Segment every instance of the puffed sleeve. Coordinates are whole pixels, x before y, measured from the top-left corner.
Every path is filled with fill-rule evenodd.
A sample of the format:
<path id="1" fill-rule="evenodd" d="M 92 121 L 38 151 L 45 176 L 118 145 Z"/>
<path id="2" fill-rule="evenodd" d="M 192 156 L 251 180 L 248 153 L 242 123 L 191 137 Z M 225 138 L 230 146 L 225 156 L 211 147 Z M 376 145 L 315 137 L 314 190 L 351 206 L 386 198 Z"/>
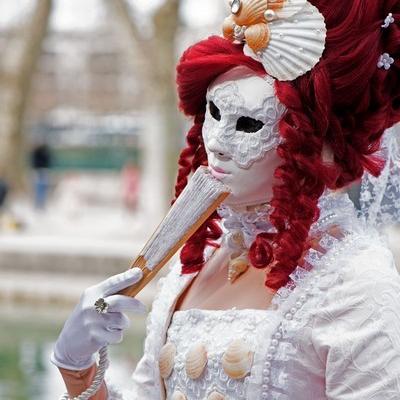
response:
<path id="1" fill-rule="evenodd" d="M 395 267 L 392 254 L 388 249 L 381 245 L 374 245 L 357 252 L 343 269 L 339 281 L 329 290 L 325 303 L 316 313 L 314 321 L 314 344 L 321 360 L 326 366 L 326 395 L 329 400 L 400 400 L 400 277 Z"/>
<path id="2" fill-rule="evenodd" d="M 156 296 L 153 302 L 151 311 L 147 317 L 146 326 L 146 335 L 143 355 L 133 372 L 128 390 L 121 392 L 110 382 L 106 380 L 109 395 L 107 400 L 138 400 L 147 399 L 156 400 L 160 399 L 163 392 L 158 366 L 158 354 L 165 332 L 165 326 L 171 314 L 171 306 L 174 302 L 183 280 L 180 277 L 180 263 L 176 262 L 171 264 L 169 272 L 166 277 L 160 278 L 157 284 Z"/>
<path id="3" fill-rule="evenodd" d="M 159 395 L 159 376 L 154 372 L 158 371 L 158 364 L 156 359 L 155 361 L 154 353 L 151 348 L 153 345 L 153 341 L 155 332 L 150 331 L 151 328 L 150 323 L 153 316 L 150 314 L 147 325 L 148 326 L 144 349 L 144 353 L 137 365 L 131 379 L 133 388 L 132 392 L 137 396 L 131 400 L 141 399 L 154 398 L 156 387 Z"/>
<path id="4" fill-rule="evenodd" d="M 129 383 L 129 389 L 122 390 L 111 381 L 106 379 L 106 384 L 108 392 L 107 400 L 128 400 L 153 399 L 158 399 L 159 396 L 155 397 L 156 383 L 156 379 L 155 372 L 156 364 L 153 353 L 151 349 L 153 337 L 153 333 L 150 326 L 152 318 L 152 313 L 150 313 L 147 319 L 147 333 L 144 346 L 144 352 L 142 357 L 139 361 L 132 375 L 131 380 Z"/>
<path id="5" fill-rule="evenodd" d="M 108 392 L 108 396 L 107 400 L 129 400 L 150 399 L 154 398 L 155 383 L 154 370 L 154 361 L 151 356 L 145 352 L 144 354 L 138 363 L 132 376 L 131 384 L 129 390 L 122 391 L 111 382 L 106 381 Z"/>

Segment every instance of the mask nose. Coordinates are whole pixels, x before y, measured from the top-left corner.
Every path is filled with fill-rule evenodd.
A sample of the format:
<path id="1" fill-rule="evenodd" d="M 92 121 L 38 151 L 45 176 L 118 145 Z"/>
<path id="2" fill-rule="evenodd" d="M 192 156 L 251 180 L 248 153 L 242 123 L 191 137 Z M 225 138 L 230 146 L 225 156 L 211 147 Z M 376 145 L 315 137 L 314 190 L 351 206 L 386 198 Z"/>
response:
<path id="1" fill-rule="evenodd" d="M 222 160 L 226 160 L 230 158 L 226 151 L 223 147 L 215 138 L 211 138 L 207 146 L 210 152 L 212 152 L 215 156 L 217 158 Z"/>

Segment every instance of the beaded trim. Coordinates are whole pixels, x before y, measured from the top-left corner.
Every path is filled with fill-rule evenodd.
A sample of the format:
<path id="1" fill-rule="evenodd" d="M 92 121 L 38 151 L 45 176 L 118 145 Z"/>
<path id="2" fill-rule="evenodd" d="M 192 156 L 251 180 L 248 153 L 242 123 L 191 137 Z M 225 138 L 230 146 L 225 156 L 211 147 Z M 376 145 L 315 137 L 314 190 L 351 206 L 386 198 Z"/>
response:
<path id="1" fill-rule="evenodd" d="M 350 235 L 341 240 L 341 245 L 338 251 L 328 252 L 324 254 L 314 251 L 306 257 L 306 262 L 314 264 L 315 269 L 309 272 L 305 271 L 299 274 L 299 271 L 295 272 L 300 278 L 291 277 L 302 282 L 295 288 L 299 288 L 300 294 L 291 302 L 292 306 L 288 306 L 286 311 L 283 311 L 284 319 L 278 326 L 270 338 L 272 338 L 266 355 L 262 373 L 262 387 L 261 400 L 272 400 L 271 393 L 273 385 L 271 385 L 271 379 L 272 365 L 276 358 L 280 342 L 284 339 L 287 326 L 296 318 L 296 314 L 301 310 L 308 299 L 314 296 L 314 292 L 320 282 L 321 278 L 325 276 L 329 269 L 335 262 L 339 253 L 341 253 L 352 248 L 356 239 L 356 235 Z M 327 234 L 320 242 L 322 248 L 329 248 L 335 243 L 339 242 L 337 239 Z M 287 299 L 293 291 L 285 291 L 280 295 Z M 319 264 L 324 264 L 323 268 L 318 268 Z"/>

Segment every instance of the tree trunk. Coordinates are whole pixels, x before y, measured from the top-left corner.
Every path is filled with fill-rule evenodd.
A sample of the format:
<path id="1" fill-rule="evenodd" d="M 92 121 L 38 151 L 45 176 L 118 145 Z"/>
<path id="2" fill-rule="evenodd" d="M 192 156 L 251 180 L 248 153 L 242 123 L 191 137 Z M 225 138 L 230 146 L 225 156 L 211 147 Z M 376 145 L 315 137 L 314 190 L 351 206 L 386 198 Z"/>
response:
<path id="1" fill-rule="evenodd" d="M 154 34 L 151 38 L 144 38 L 130 14 L 126 0 L 106 0 L 106 4 L 110 7 L 118 19 L 118 23 L 123 27 L 127 37 L 130 51 L 136 52 L 135 57 L 141 57 L 143 61 L 143 70 L 138 72 L 144 83 L 145 91 L 143 108 L 151 110 L 146 116 L 146 126 L 144 134 L 153 136 L 143 138 L 144 164 L 143 178 L 147 180 L 151 179 L 154 186 L 149 193 L 143 193 L 144 200 L 154 196 L 161 200 L 157 202 L 158 206 L 162 205 L 161 213 L 165 213 L 173 193 L 173 184 L 176 175 L 178 150 L 180 146 L 180 126 L 176 103 L 175 74 L 175 39 L 179 24 L 179 0 L 166 0 L 155 13 L 153 18 Z M 153 215 L 154 211 L 147 210 Z M 145 188 L 151 186 L 145 184 Z"/>
<path id="2" fill-rule="evenodd" d="M 22 190 L 25 186 L 26 156 L 26 149 L 23 131 L 24 118 L 35 67 L 41 51 L 41 46 L 46 33 L 53 0 L 37 0 L 28 22 L 6 53 L 2 55 L 3 61 L 3 67 L 0 76 L 0 176 L 6 179 L 13 189 Z"/>
<path id="3" fill-rule="evenodd" d="M 155 32 L 154 41 L 156 50 L 157 74 L 157 99 L 164 123 L 164 128 L 161 134 L 165 136 L 165 141 L 167 181 L 169 189 L 168 199 L 172 197 L 173 191 L 173 186 L 177 172 L 177 162 L 179 150 L 181 146 L 181 137 L 180 116 L 178 115 L 175 77 L 176 55 L 176 36 L 180 21 L 179 18 L 179 12 L 180 0 L 169 0 L 160 7 L 154 18 L 154 26 Z"/>

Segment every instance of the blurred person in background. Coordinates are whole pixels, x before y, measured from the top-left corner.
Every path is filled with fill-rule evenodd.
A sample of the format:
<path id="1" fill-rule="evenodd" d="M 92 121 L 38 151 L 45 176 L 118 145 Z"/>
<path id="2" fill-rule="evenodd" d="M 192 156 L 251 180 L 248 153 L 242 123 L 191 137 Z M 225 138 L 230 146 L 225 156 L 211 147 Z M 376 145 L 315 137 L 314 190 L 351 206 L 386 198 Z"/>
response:
<path id="1" fill-rule="evenodd" d="M 6 224 L 7 217 L 6 219 L 5 217 L 5 208 L 6 202 L 8 195 L 9 190 L 9 186 L 6 180 L 0 175 L 0 220 L 2 229 Z"/>
<path id="2" fill-rule="evenodd" d="M 0 179 L 0 212 L 2 212 L 4 208 L 5 203 L 7 198 L 9 188 L 7 183 L 1 176 Z"/>
<path id="3" fill-rule="evenodd" d="M 400 0 L 323 0 L 279 2 L 248 0 L 232 0 L 231 14 L 224 22 L 224 38 L 213 36 L 191 47 L 183 54 L 177 69 L 180 108 L 194 123 L 187 135 L 187 146 L 181 153 L 175 197 L 181 194 L 191 173 L 203 165 L 231 189 L 231 195 L 182 247 L 180 261 L 173 265 L 161 285 L 148 320 L 144 354 L 132 377 L 132 389 L 123 394 L 104 377 L 105 365 L 104 346 L 120 342 L 130 322 L 124 311 L 143 312 L 145 308 L 137 299 L 115 294 L 142 279 L 142 272 L 137 267 L 86 289 L 62 330 L 53 350 L 52 362 L 59 367 L 71 397 L 90 390 L 78 399 L 175 400 L 253 400 L 257 399 L 312 400 L 399 399 L 400 387 L 400 278 L 391 253 L 378 229 L 380 223 L 400 219 L 400 156 L 392 127 L 400 120 Z M 361 216 L 344 190 L 362 178 Z M 94 355 L 100 350 L 102 355 L 99 368 Z"/>
<path id="4" fill-rule="evenodd" d="M 129 160 L 124 166 L 121 172 L 122 184 L 122 194 L 124 206 L 129 210 L 134 210 L 137 206 L 139 192 L 140 182 L 140 172 L 138 168 L 133 161 Z"/>
<path id="5" fill-rule="evenodd" d="M 49 170 L 51 167 L 52 158 L 51 160 L 51 151 L 48 145 L 44 143 L 41 143 L 34 146 L 31 153 L 31 165 L 34 172 L 34 201 L 35 207 L 39 210 L 44 210 L 46 206 L 50 183 Z"/>

